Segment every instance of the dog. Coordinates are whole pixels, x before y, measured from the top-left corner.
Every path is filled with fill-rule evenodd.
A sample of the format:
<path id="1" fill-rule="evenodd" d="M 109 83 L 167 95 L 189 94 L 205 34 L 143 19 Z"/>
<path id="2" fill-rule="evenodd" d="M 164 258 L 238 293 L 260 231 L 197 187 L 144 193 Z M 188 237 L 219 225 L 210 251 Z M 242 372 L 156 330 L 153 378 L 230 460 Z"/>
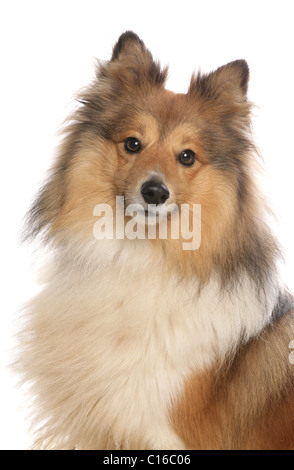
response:
<path id="1" fill-rule="evenodd" d="M 26 239 L 40 239 L 53 252 L 44 287 L 27 305 L 23 314 L 24 326 L 19 334 L 19 368 L 33 398 L 34 449 L 106 449 L 131 450 L 154 449 L 189 450 L 294 449 L 294 367 L 289 358 L 290 345 L 294 338 L 294 301 L 280 277 L 278 265 L 282 252 L 267 222 L 270 208 L 258 187 L 259 153 L 252 137 L 251 122 L 252 105 L 247 97 L 249 70 L 246 60 L 237 60 L 206 74 L 193 74 L 187 94 L 177 94 L 165 89 L 168 69 L 156 62 L 142 40 L 133 32 L 127 31 L 116 41 L 110 61 L 99 62 L 94 81 L 77 96 L 78 104 L 64 129 L 64 140 L 46 182 L 29 210 L 26 225 Z M 191 229 L 194 207 L 202 209 L 191 234 L 198 232 L 194 245 L 186 247 L 188 238 L 181 229 L 186 221 Z M 170 234 L 173 219 L 181 225 L 176 238 Z M 159 236 L 159 222 L 165 219 L 166 236 Z M 138 208 L 136 213 L 127 209 L 133 205 Z M 153 226 L 153 237 L 147 235 Z"/>

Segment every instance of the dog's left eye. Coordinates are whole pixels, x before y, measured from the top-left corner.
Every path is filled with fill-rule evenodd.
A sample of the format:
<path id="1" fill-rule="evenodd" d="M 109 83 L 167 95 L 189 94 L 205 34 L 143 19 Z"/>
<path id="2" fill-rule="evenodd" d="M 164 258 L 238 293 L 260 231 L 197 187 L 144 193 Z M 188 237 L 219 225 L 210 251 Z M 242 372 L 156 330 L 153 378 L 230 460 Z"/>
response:
<path id="1" fill-rule="evenodd" d="M 129 153 L 136 153 L 140 152 L 141 148 L 141 144 L 140 140 L 134 137 L 128 137 L 124 142 L 124 146 L 125 150 Z"/>
<path id="2" fill-rule="evenodd" d="M 184 149 L 178 157 L 179 162 L 184 165 L 187 166 L 192 166 L 194 163 L 196 159 L 195 151 L 194 153 L 191 149 L 186 149 L 185 151 Z"/>

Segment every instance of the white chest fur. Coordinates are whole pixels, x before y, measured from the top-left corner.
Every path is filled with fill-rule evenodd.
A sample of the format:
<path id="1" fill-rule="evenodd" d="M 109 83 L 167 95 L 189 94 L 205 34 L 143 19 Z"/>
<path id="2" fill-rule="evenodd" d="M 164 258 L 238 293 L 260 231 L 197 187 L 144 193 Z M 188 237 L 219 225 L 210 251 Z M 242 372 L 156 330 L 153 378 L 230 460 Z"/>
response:
<path id="1" fill-rule="evenodd" d="M 249 338 L 259 332 L 268 320 L 273 306 L 273 300 L 258 299 L 248 279 L 244 278 L 242 285 L 232 294 L 220 293 L 216 281 L 211 280 L 199 295 L 197 281 L 187 283 L 180 281 L 173 274 L 168 277 L 162 262 L 150 258 L 150 252 L 125 250 L 118 255 L 105 250 L 96 270 L 90 274 L 73 267 L 69 270 L 68 263 L 55 275 L 46 288 L 31 304 L 31 324 L 35 337 L 31 351 L 27 358 L 32 377 L 36 377 L 36 391 L 45 404 L 42 418 L 48 420 L 49 435 L 60 432 L 60 447 L 72 446 L 79 442 L 82 448 L 98 448 L 107 445 L 108 440 L 118 447 L 130 448 L 182 448 L 182 444 L 173 431 L 167 418 L 172 401 L 177 397 L 187 375 L 193 371 L 207 367 L 218 357 L 222 357 L 240 341 L 241 336 Z M 66 441 L 61 437 L 62 433 L 67 436 Z"/>

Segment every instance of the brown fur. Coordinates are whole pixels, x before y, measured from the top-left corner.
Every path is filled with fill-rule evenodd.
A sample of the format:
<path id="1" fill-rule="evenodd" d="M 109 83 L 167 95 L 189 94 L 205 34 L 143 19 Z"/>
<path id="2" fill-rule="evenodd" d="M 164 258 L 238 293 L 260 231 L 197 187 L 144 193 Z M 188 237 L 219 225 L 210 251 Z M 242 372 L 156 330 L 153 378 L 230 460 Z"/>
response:
<path id="1" fill-rule="evenodd" d="M 188 449 L 251 450 L 285 450 L 294 449 L 294 370 L 288 359 L 289 355 L 288 345 L 294 335 L 294 312 L 291 311 L 276 323 L 267 327 L 259 337 L 252 340 L 241 348 L 232 363 L 223 364 L 201 374 L 193 374 L 186 384 L 185 390 L 180 401 L 176 404 L 172 414 L 172 420 L 177 431 L 184 440 Z"/>
<path id="2" fill-rule="evenodd" d="M 260 295 L 276 277 L 276 262 L 280 254 L 279 246 L 264 220 L 267 208 L 256 186 L 255 177 L 258 153 L 252 140 L 250 119 L 251 105 L 247 98 L 249 70 L 245 60 L 235 61 L 209 74 L 193 75 L 187 94 L 175 94 L 164 89 L 168 69 L 162 69 L 140 39 L 130 31 L 121 36 L 113 51 L 111 61 L 98 65 L 96 80 L 77 98 L 80 104 L 65 129 L 64 141 L 46 184 L 39 194 L 28 216 L 27 237 L 43 236 L 44 240 L 62 253 L 76 239 L 80 245 L 93 238 L 93 209 L 97 204 L 108 203 L 115 209 L 115 196 L 124 196 L 126 204 L 132 202 L 148 171 L 159 171 L 164 174 L 168 186 L 172 188 L 171 201 L 177 204 L 202 204 L 202 243 L 197 251 L 182 251 L 181 240 L 150 240 L 157 258 L 163 261 L 170 278 L 175 274 L 179 281 L 197 279 L 198 287 L 205 286 L 212 278 L 216 278 L 221 292 L 233 292 L 242 282 L 244 273 L 251 280 Z M 191 372 L 180 399 L 174 400 L 170 415 L 173 427 L 189 449 L 288 449 L 294 444 L 293 366 L 288 361 L 288 344 L 294 337 L 293 314 L 289 312 L 293 306 L 293 300 L 281 294 L 270 323 L 258 337 L 242 342 L 222 361 L 205 371 Z M 138 155 L 128 154 L 124 148 L 124 140 L 130 136 L 138 138 L 144 147 Z M 182 149 L 192 149 L 196 155 L 196 163 L 190 167 L 181 166 L 177 158 Z M 78 261 L 87 269 L 90 261 L 71 250 L 72 266 Z M 79 441 L 86 447 L 86 438 L 95 444 L 86 433 Z M 25 366 L 34 371 L 30 380 L 38 376 L 32 365 Z M 38 327 L 33 324 L 32 329 L 37 336 Z"/>
<path id="3" fill-rule="evenodd" d="M 172 255 L 166 257 L 170 261 L 176 252 L 176 268 L 180 263 L 183 275 L 188 277 L 196 272 L 204 283 L 213 271 L 220 272 L 221 283 L 225 284 L 237 278 L 239 273 L 245 268 L 254 279 L 259 278 L 261 286 L 279 251 L 277 244 L 258 214 L 263 208 L 252 177 L 255 163 L 255 150 L 250 134 L 250 104 L 246 99 L 247 82 L 249 73 L 246 61 L 237 61 L 227 65 L 208 75 L 198 75 L 192 78 L 188 93 L 177 95 L 164 89 L 167 70 L 161 70 L 141 41 L 132 33 L 127 33 L 120 38 L 110 62 L 99 66 L 97 74 L 98 80 L 78 97 L 82 105 L 72 117 L 73 124 L 67 125 L 65 141 L 48 183 L 41 192 L 30 213 L 28 222 L 29 232 L 33 235 L 46 230 L 49 238 L 65 240 L 71 230 L 91 234 L 93 225 L 92 211 L 96 204 L 106 202 L 115 206 L 115 195 L 124 195 L 128 203 L 125 186 L 134 181 L 138 183 L 138 176 L 149 170 L 162 169 L 175 192 L 175 203 L 202 204 L 202 243 L 200 249 L 192 254 L 182 252 L 180 243 L 166 241 L 161 244 Z M 140 158 L 124 154 L 123 139 L 132 134 L 141 138 L 146 147 Z M 196 150 L 197 163 L 191 168 L 182 167 L 176 160 L 176 156 L 184 147 Z"/>

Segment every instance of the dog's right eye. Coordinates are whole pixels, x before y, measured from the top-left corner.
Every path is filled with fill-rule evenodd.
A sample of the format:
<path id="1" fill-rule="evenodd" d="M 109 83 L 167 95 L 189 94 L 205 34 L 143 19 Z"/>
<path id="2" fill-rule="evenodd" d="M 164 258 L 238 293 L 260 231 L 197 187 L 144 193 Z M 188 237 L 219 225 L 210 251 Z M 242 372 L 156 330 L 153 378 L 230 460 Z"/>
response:
<path id="1" fill-rule="evenodd" d="M 125 140 L 124 145 L 124 147 L 127 152 L 130 153 L 137 153 L 141 151 L 141 144 L 140 140 L 134 137 L 129 137 Z"/>

